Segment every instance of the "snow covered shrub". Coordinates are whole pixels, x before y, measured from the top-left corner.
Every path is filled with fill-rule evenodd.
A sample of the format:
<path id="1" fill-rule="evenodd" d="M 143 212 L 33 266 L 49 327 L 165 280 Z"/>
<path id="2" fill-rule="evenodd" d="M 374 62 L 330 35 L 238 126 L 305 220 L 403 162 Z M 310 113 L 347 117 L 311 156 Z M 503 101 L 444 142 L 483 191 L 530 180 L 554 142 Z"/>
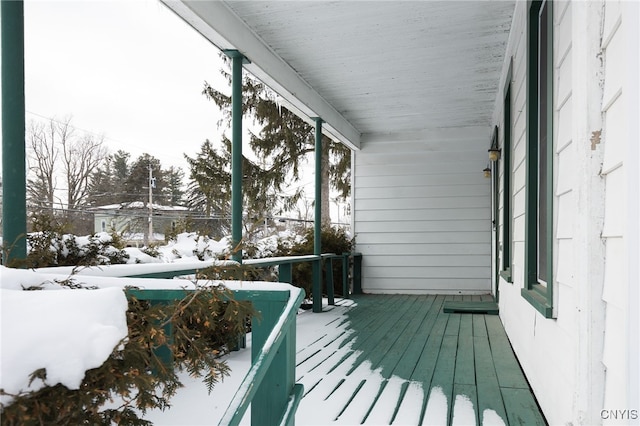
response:
<path id="1" fill-rule="evenodd" d="M 8 266 L 33 268 L 55 266 L 89 266 L 126 263 L 129 255 L 122 249 L 120 237 L 116 234 L 109 234 L 105 232 L 83 237 L 79 237 L 65 233 L 65 227 L 54 218 L 44 214 L 32 216 L 32 225 L 34 232 L 27 234 L 27 245 L 28 251 L 26 260 L 20 260 Z"/>
<path id="2" fill-rule="evenodd" d="M 276 281 L 276 278 L 272 271 L 268 268 L 258 268 L 254 266 L 242 264 L 232 264 L 223 266 L 218 265 L 203 269 L 198 271 L 197 279 L 216 280 L 257 281 Z"/>
<path id="3" fill-rule="evenodd" d="M 321 232 L 321 244 L 323 253 L 332 253 L 339 254 L 351 252 L 355 242 L 342 228 L 324 227 Z M 303 236 L 303 238 L 289 247 L 282 245 L 274 256 L 290 256 L 314 254 L 314 230 L 309 228 Z M 311 263 L 306 262 L 302 263 L 294 264 L 292 273 L 293 285 L 297 286 L 305 290 L 307 299 L 311 297 L 312 280 L 312 267 Z M 342 267 L 341 262 L 333 262 L 334 294 L 342 294 Z M 323 266 L 323 274 L 326 274 L 327 262 Z"/>
<path id="4" fill-rule="evenodd" d="M 72 390 L 60 384 L 17 395 L 11 395 L 0 389 L 0 395 L 11 397 L 11 402 L 0 406 L 1 425 L 49 424 L 54 425 L 151 425 L 141 417 L 147 410 L 170 407 L 170 399 L 182 385 L 175 371 L 187 371 L 190 375 L 202 378 L 210 393 L 216 383 L 229 373 L 229 367 L 220 357 L 236 346 L 239 336 L 245 332 L 246 319 L 256 313 L 249 301 L 235 301 L 231 291 L 222 287 L 200 287 L 180 300 L 169 303 L 154 303 L 136 298 L 134 289 L 127 290 L 128 306 L 127 316 L 128 338 L 115 348 L 110 357 L 99 367 L 86 371 L 79 389 Z M 166 364 L 157 351 L 167 346 L 173 355 L 173 364 Z M 43 367 L 32 373 L 31 380 L 46 380 L 47 371 Z M 171 339 L 164 333 L 168 325 L 173 331 Z"/>
<path id="5" fill-rule="evenodd" d="M 159 258 L 161 254 L 158 249 L 159 248 L 155 245 L 151 245 L 141 248 L 140 250 L 144 253 L 150 256 L 155 258 Z"/>
<path id="6" fill-rule="evenodd" d="M 273 235 L 269 236 L 253 241 L 242 241 L 243 258 L 250 259 L 256 259 L 273 257 L 283 255 L 280 253 L 286 253 L 295 245 L 301 243 L 305 237 L 290 231 L 283 231 Z"/>
<path id="7" fill-rule="evenodd" d="M 129 256 L 126 252 L 111 245 L 112 239 L 111 235 L 107 233 L 101 233 L 89 236 L 79 237 L 47 230 L 27 235 L 28 253 L 25 261 L 26 267 L 32 268 L 54 266 L 89 266 L 126 263 Z"/>
<path id="8" fill-rule="evenodd" d="M 172 240 L 176 240 L 178 235 L 184 233 L 194 232 L 198 234 L 198 235 L 203 234 L 195 229 L 194 221 L 191 217 L 182 218 L 176 219 L 173 223 L 166 227 L 164 231 L 165 239 L 167 243 Z"/>

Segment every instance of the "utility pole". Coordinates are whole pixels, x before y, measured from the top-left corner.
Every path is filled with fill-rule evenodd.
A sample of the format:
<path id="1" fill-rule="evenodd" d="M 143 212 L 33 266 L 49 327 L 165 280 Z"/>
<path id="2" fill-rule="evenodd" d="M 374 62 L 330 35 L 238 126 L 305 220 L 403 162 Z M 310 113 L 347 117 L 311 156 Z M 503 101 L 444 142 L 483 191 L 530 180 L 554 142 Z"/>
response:
<path id="1" fill-rule="evenodd" d="M 148 240 L 149 242 L 153 241 L 153 216 L 152 193 L 152 189 L 155 188 L 155 179 L 152 175 L 152 166 L 150 162 L 149 167 L 149 180 L 148 182 L 149 194 L 148 209 L 149 207 L 148 228 L 148 233 L 149 235 Z"/>

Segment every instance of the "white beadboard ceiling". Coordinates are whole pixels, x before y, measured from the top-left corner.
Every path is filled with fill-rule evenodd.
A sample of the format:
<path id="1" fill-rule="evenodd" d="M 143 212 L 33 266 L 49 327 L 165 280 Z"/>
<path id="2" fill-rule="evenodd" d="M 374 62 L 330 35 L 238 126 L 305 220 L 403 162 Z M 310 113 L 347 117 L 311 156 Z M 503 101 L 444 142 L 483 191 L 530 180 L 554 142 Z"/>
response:
<path id="1" fill-rule="evenodd" d="M 359 148 L 361 141 L 387 134 L 419 133 L 436 129 L 467 127 L 486 127 L 488 137 L 515 1 L 194 1 L 164 0 L 165 4 L 221 49 L 237 49 L 252 62 L 245 67 L 275 90 L 303 116 L 323 118 L 327 133 L 354 148 Z"/>

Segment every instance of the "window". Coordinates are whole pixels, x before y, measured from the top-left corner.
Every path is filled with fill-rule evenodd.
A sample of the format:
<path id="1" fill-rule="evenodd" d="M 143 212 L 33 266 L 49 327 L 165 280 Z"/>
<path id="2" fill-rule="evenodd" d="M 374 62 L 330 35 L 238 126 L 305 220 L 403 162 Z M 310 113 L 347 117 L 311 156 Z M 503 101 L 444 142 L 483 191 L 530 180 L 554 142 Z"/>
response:
<path id="1" fill-rule="evenodd" d="M 499 174 L 500 162 L 498 158 L 494 161 L 491 161 L 491 168 L 492 190 L 491 194 L 493 235 L 492 238 L 494 245 L 492 249 L 492 257 L 494 258 L 495 284 L 494 294 L 498 302 L 499 294 L 498 288 L 499 284 L 499 273 L 500 269 L 499 258 L 499 231 L 500 227 L 499 206 L 500 172 Z M 498 136 L 499 130 L 495 125 L 491 142 L 491 150 L 498 150 L 499 148 Z"/>
<path id="2" fill-rule="evenodd" d="M 503 180 L 502 239 L 502 255 L 501 276 L 508 282 L 512 282 L 511 269 L 512 229 L 511 225 L 512 221 L 512 217 L 511 164 L 511 151 L 512 147 L 511 134 L 512 129 L 511 106 L 511 93 L 512 63 L 510 63 L 505 81 L 503 109 L 503 118 L 504 122 L 503 129 L 502 159 L 503 169 Z"/>
<path id="3" fill-rule="evenodd" d="M 102 220 L 101 223 L 101 230 L 102 232 L 106 232 L 106 220 Z"/>
<path id="4" fill-rule="evenodd" d="M 551 317 L 553 309 L 552 242 L 553 244 L 552 185 L 553 142 L 552 133 L 553 105 L 553 59 L 552 38 L 553 24 L 551 0 L 535 0 L 530 3 L 528 25 L 528 46 L 529 50 L 527 72 L 528 79 L 527 90 L 527 124 L 528 134 L 527 141 L 526 212 L 525 243 L 525 287 L 522 291 L 523 296 L 539 311 L 547 317 Z"/>

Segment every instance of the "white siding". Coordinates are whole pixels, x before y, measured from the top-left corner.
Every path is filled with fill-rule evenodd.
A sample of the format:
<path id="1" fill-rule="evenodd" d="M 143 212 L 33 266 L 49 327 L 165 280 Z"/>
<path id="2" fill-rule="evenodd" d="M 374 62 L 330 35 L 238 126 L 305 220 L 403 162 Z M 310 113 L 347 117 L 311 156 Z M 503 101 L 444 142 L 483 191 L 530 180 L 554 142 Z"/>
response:
<path id="1" fill-rule="evenodd" d="M 482 169 L 486 167 L 490 133 L 489 127 L 481 128 L 430 131 L 417 135 L 392 135 L 367 139 L 363 138 L 362 150 L 356 154 L 354 187 L 355 217 L 354 227 L 356 238 L 357 250 L 363 253 L 363 288 L 365 292 L 414 293 L 485 293 L 490 291 L 490 180 L 483 177 Z"/>
<path id="2" fill-rule="evenodd" d="M 622 17 L 620 1 L 605 1 L 605 16 L 602 48 L 604 65 L 603 128 L 603 137 L 605 153 L 602 171 L 606 187 L 604 228 L 602 235 L 606 248 L 606 260 L 604 286 L 602 297 L 606 305 L 606 313 L 604 351 L 602 361 L 605 367 L 604 406 L 610 407 L 622 404 L 626 406 L 628 391 L 627 381 L 628 371 L 627 351 L 621 350 L 626 346 L 628 325 L 627 316 L 628 280 L 625 250 L 626 216 L 628 212 L 626 203 L 627 183 L 625 156 L 626 146 L 629 142 L 627 135 L 627 121 L 625 97 L 630 95 L 625 90 L 626 49 L 625 28 L 627 24 Z"/>
<path id="3" fill-rule="evenodd" d="M 543 318 L 520 294 L 524 287 L 525 239 L 525 221 L 527 110 L 526 76 L 527 52 L 526 28 L 527 2 L 518 2 L 507 53 L 513 57 L 512 100 L 512 121 L 514 150 L 512 179 L 513 231 L 514 242 L 512 282 L 500 281 L 500 315 L 516 353 L 546 417 L 550 424 L 588 424 L 599 421 L 599 411 L 589 406 L 591 400 L 596 400 L 602 384 L 597 373 L 585 375 L 581 372 L 592 358 L 581 353 L 591 348 L 592 340 L 584 332 L 596 332 L 584 324 L 583 310 L 592 308 L 584 293 L 593 281 L 602 280 L 603 259 L 588 258 L 599 249 L 585 247 L 585 242 L 599 239 L 598 219 L 588 217 L 592 212 L 582 210 L 587 206 L 602 204 L 603 190 L 589 181 L 587 177 L 598 180 L 599 164 L 592 158 L 598 158 L 600 146 L 590 149 L 592 131 L 599 130 L 598 119 L 590 123 L 586 116 L 592 93 L 598 98 L 599 82 L 588 76 L 598 76 L 597 64 L 588 70 L 584 69 L 589 49 L 595 50 L 588 60 L 596 59 L 600 26 L 589 26 L 598 20 L 598 6 L 557 0 L 554 6 L 554 118 L 553 123 L 554 163 L 554 198 L 553 202 L 554 230 L 553 260 L 554 264 L 554 319 Z M 499 94 L 494 120 L 502 127 L 502 99 Z M 578 40 L 574 38 L 586 29 L 597 32 Z M 580 269 L 586 268 L 595 275 L 587 281 L 581 280 L 587 273 Z M 598 363 L 603 353 L 596 351 Z M 587 15 L 593 21 L 585 24 Z M 595 391 L 590 391 L 590 386 L 597 386 Z M 590 231 L 588 238 L 582 234 Z"/>
<path id="4" fill-rule="evenodd" d="M 601 410 L 634 410 L 638 405 L 637 330 L 638 315 L 628 310 L 637 310 L 637 301 L 628 299 L 632 290 L 638 299 L 636 276 L 631 284 L 629 271 L 637 271 L 638 235 L 638 132 L 629 121 L 638 119 L 638 25 L 640 9 L 636 3 L 608 0 L 595 2 L 554 2 L 554 222 L 554 319 L 546 319 L 521 297 L 524 275 L 526 116 L 526 79 L 525 2 L 518 2 L 507 53 L 513 56 L 512 90 L 516 93 L 513 103 L 513 221 L 514 225 L 513 284 L 500 283 L 500 314 L 515 351 L 550 424 L 627 424 L 630 419 L 602 419 Z M 502 126 L 502 97 L 498 94 L 493 120 Z"/>

